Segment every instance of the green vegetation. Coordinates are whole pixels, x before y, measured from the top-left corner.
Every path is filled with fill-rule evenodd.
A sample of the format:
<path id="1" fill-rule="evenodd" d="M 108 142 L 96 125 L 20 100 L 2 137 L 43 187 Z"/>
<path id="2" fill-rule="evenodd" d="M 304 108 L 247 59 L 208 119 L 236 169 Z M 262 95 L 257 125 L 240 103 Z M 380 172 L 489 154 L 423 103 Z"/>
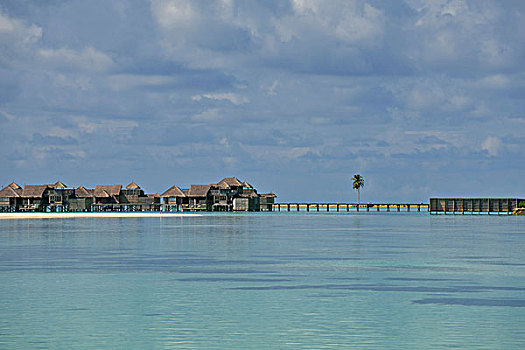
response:
<path id="1" fill-rule="evenodd" d="M 519 207 L 523 208 L 524 206 L 525 208 L 525 201 L 520 201 L 519 203 Z"/>
<path id="2" fill-rule="evenodd" d="M 353 182 L 353 189 L 356 189 L 358 192 L 358 204 L 360 204 L 360 190 L 362 186 L 363 188 L 365 184 L 364 182 L 364 178 L 359 174 L 355 174 L 351 179 Z"/>

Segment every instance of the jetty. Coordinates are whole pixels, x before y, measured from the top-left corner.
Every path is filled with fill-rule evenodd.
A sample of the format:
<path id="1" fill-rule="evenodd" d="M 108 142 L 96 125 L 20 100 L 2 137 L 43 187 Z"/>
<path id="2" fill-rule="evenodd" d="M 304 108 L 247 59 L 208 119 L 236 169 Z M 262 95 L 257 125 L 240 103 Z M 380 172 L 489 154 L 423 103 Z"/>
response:
<path id="1" fill-rule="evenodd" d="M 509 215 L 511 214 L 520 207 L 520 203 L 524 203 L 525 199 L 521 198 L 430 198 L 430 204 L 429 208 L 430 214 L 488 214 L 504 214 Z"/>
<path id="2" fill-rule="evenodd" d="M 291 203 L 274 203 L 273 206 L 272 211 L 296 211 L 317 212 L 324 211 L 328 212 L 333 211 L 337 212 L 344 211 L 348 212 L 353 211 L 361 212 L 362 211 L 368 212 L 372 211 L 379 212 L 388 212 L 393 211 L 398 212 L 405 211 L 403 212 L 417 211 L 417 212 L 429 210 L 429 204 L 425 203 L 360 203 L 362 204 L 354 203 L 314 203 L 295 202 Z"/>

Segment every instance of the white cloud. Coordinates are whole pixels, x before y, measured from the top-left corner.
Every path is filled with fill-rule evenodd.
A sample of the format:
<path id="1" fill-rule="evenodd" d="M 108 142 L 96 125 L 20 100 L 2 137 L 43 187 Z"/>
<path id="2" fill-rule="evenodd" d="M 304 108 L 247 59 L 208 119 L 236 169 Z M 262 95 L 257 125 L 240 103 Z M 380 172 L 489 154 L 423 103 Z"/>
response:
<path id="1" fill-rule="evenodd" d="M 1 13 L 0 14 L 0 33 L 12 32 L 14 30 L 15 26 L 15 25 L 11 19 Z"/>
<path id="2" fill-rule="evenodd" d="M 161 75 L 145 75 L 123 74 L 118 74 L 110 77 L 109 80 L 110 87 L 114 90 L 119 91 L 133 89 L 139 87 L 147 86 L 152 87 L 157 87 L 175 83 L 177 82 L 177 78 L 169 76 Z"/>
<path id="3" fill-rule="evenodd" d="M 38 51 L 41 58 L 54 66 L 62 68 L 74 68 L 86 70 L 103 71 L 107 70 L 113 65 L 113 61 L 111 57 L 104 53 L 99 51 L 92 47 L 87 47 L 81 51 L 77 51 L 65 48 L 55 49 L 42 49 Z"/>
<path id="4" fill-rule="evenodd" d="M 489 156 L 497 156 L 499 153 L 501 149 L 502 145 L 502 143 L 500 139 L 496 137 L 489 136 L 483 141 L 482 145 L 482 149 L 488 152 Z"/>
<path id="5" fill-rule="evenodd" d="M 295 12 L 295 16 L 287 16 L 278 21 L 277 29 L 282 41 L 287 42 L 294 38 L 299 38 L 307 40 L 310 35 L 321 32 L 331 37 L 336 38 L 348 43 L 353 43 L 360 42 L 361 44 L 370 45 L 382 39 L 386 18 L 381 11 L 367 3 L 363 3 L 363 1 L 333 1 L 328 4 L 324 1 L 314 0 L 293 0 L 292 4 Z"/>
<path id="6" fill-rule="evenodd" d="M 207 93 L 209 94 L 196 95 L 192 97 L 192 100 L 196 101 L 200 101 L 204 98 L 214 100 L 226 100 L 230 102 L 235 105 L 239 105 L 244 104 L 249 102 L 249 99 L 247 98 L 234 93 Z"/>
<path id="7" fill-rule="evenodd" d="M 139 126 L 138 122 L 127 120 L 105 120 L 88 118 L 83 116 L 75 117 L 78 128 L 82 133 L 90 134 L 98 132 L 108 132 L 113 135 L 128 135 L 131 131 Z"/>
<path id="8" fill-rule="evenodd" d="M 199 17 L 199 13 L 193 6 L 192 1 L 182 0 L 152 0 L 151 4 L 152 12 L 160 25 L 165 28 L 178 27 L 191 24 L 194 21 Z"/>
<path id="9" fill-rule="evenodd" d="M 501 89 L 508 88 L 511 84 L 511 80 L 508 76 L 501 74 L 497 74 L 493 75 L 487 76 L 476 82 L 475 81 L 475 86 L 479 86 L 494 89 Z"/>
<path id="10" fill-rule="evenodd" d="M 15 120 L 16 117 L 13 115 L 3 111 L 0 111 L 0 115 L 8 121 L 12 121 Z"/>
<path id="11" fill-rule="evenodd" d="M 279 79 L 275 79 L 272 84 L 272 85 L 267 88 L 267 94 L 273 96 L 274 96 L 277 94 L 276 91 L 280 84 L 281 84 Z"/>
<path id="12" fill-rule="evenodd" d="M 33 56 L 32 50 L 34 45 L 40 41 L 42 37 L 42 28 L 33 24 L 28 26 L 20 20 L 11 18 L 2 13 L 0 8 L 0 64 L 3 63 L 10 66 L 19 65 L 21 61 L 25 61 L 29 59 Z"/>
<path id="13" fill-rule="evenodd" d="M 191 120 L 195 122 L 212 122 L 217 121 L 222 119 L 223 117 L 220 112 L 219 109 L 210 109 L 195 115 L 191 117 Z"/>
<path id="14" fill-rule="evenodd" d="M 25 25 L 22 21 L 16 19 L 10 18 L 6 15 L 2 13 L 0 8 L 0 40 L 4 41 L 10 39 L 8 38 L 19 40 L 25 44 L 31 44 L 36 42 L 40 40 L 42 36 L 42 29 L 34 24 L 29 26 Z"/>

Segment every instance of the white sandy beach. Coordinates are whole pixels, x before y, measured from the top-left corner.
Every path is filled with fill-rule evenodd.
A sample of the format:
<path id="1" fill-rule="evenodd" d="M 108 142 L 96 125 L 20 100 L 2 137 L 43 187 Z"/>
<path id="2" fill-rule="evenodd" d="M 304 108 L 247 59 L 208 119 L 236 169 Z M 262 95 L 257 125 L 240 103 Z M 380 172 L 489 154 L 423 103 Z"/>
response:
<path id="1" fill-rule="evenodd" d="M 33 212 L 27 213 L 18 212 L 14 213 L 0 213 L 0 220 L 7 219 L 58 219 L 81 218 L 136 218 L 141 217 L 160 218 L 191 217 L 200 216 L 199 214 L 175 213 L 146 213 L 112 212 L 103 213 L 105 212 L 89 213 L 82 212 L 76 213 L 41 213 Z"/>

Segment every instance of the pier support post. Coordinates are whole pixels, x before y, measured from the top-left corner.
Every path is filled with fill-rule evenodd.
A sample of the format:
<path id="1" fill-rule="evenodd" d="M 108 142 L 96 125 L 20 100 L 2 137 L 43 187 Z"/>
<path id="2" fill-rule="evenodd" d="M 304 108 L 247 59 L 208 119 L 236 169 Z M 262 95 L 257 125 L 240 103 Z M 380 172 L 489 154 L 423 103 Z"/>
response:
<path id="1" fill-rule="evenodd" d="M 298 202 L 296 206 L 297 206 L 297 211 L 301 210 L 300 209 L 300 205 Z"/>
<path id="2" fill-rule="evenodd" d="M 306 205 L 306 209 L 308 213 L 309 211 L 309 206 L 311 205 L 307 204 Z"/>
<path id="3" fill-rule="evenodd" d="M 397 204 L 397 211 L 400 212 L 400 206 L 401 205 Z"/>
<path id="4" fill-rule="evenodd" d="M 356 207 L 356 211 L 359 212 L 359 207 L 360 207 L 359 203 Z"/>
<path id="5" fill-rule="evenodd" d="M 328 202 L 326 205 L 327 211 L 328 212 L 330 210 L 330 206 Z"/>
<path id="6" fill-rule="evenodd" d="M 336 211 L 339 212 L 339 204 L 337 204 L 337 206 Z"/>
<path id="7" fill-rule="evenodd" d="M 319 204 L 316 205 L 317 209 L 317 212 L 319 212 Z"/>
<path id="8" fill-rule="evenodd" d="M 407 204 L 407 212 L 410 212 L 410 204 Z"/>
<path id="9" fill-rule="evenodd" d="M 371 205 L 367 204 L 366 207 L 367 212 L 369 212 L 370 206 Z"/>
<path id="10" fill-rule="evenodd" d="M 287 204 L 287 211 L 290 211 L 290 204 Z"/>
<path id="11" fill-rule="evenodd" d="M 349 212 L 349 204 L 346 204 L 346 211 Z"/>
<path id="12" fill-rule="evenodd" d="M 376 208 L 377 212 L 381 211 L 380 210 L 380 205 L 378 204 L 377 203 Z"/>
<path id="13" fill-rule="evenodd" d="M 390 204 L 387 204 L 387 212 L 390 212 Z"/>

